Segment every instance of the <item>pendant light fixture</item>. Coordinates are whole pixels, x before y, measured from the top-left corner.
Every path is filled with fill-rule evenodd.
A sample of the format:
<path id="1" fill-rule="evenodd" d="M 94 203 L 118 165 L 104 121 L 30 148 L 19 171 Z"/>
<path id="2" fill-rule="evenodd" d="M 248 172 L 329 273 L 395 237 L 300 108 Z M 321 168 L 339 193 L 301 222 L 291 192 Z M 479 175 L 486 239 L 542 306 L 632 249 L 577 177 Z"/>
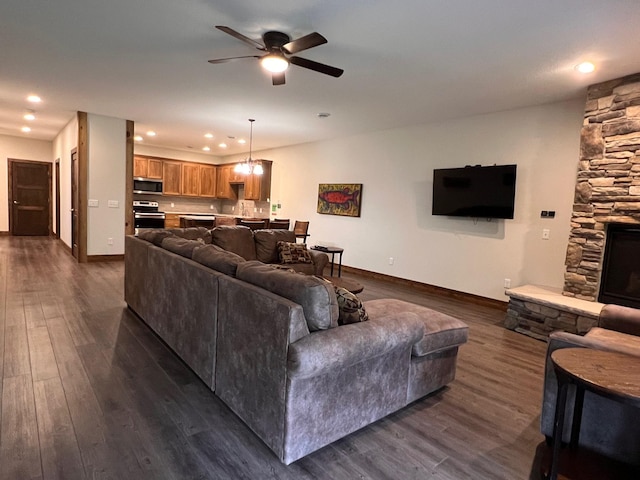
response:
<path id="1" fill-rule="evenodd" d="M 234 171 L 240 173 L 247 175 L 252 174 L 259 175 L 263 175 L 263 168 L 261 162 L 257 162 L 252 159 L 252 138 L 253 122 L 255 122 L 255 119 L 247 119 L 250 123 L 250 146 L 249 157 L 244 162 L 236 164 Z"/>

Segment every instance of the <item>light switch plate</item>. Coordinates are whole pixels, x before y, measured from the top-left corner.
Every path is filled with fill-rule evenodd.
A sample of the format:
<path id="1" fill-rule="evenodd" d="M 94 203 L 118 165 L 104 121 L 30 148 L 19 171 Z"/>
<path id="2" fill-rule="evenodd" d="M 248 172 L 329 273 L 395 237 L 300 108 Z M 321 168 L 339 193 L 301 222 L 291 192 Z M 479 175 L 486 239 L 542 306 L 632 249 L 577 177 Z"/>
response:
<path id="1" fill-rule="evenodd" d="M 98 207 L 99 205 L 99 200 L 95 199 L 89 199 L 88 202 L 88 206 L 91 207 Z"/>
<path id="2" fill-rule="evenodd" d="M 118 208 L 119 206 L 119 201 L 115 200 L 108 200 L 108 207 L 111 208 Z"/>

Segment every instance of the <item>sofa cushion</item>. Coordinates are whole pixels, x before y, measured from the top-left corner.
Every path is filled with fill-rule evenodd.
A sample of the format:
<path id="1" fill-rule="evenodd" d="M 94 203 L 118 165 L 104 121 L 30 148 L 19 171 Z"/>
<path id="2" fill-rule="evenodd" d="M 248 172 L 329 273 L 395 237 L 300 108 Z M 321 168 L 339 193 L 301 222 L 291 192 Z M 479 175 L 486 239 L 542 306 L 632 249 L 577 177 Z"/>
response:
<path id="1" fill-rule="evenodd" d="M 161 246 L 163 240 L 168 237 L 175 235 L 168 230 L 162 229 L 139 229 L 137 236 L 139 238 L 150 242 L 157 246 Z"/>
<path id="2" fill-rule="evenodd" d="M 322 279 L 312 276 L 293 273 L 286 270 L 277 269 L 258 261 L 249 261 L 238 265 L 236 274 L 237 278 L 265 289 L 301 305 L 310 331 L 322 330 L 337 327 L 339 314 L 336 296 L 333 286 Z"/>
<path id="3" fill-rule="evenodd" d="M 216 245 L 210 244 L 208 245 L 202 245 L 193 249 L 192 259 L 195 261 L 224 274 L 235 277 L 238 264 L 245 262 L 243 258 L 236 254 L 227 251 Z"/>
<path id="4" fill-rule="evenodd" d="M 204 227 L 189 227 L 187 228 L 177 228 L 169 229 L 169 231 L 177 236 L 190 240 L 202 240 L 203 243 L 207 244 L 211 244 L 211 231 Z"/>
<path id="5" fill-rule="evenodd" d="M 277 245 L 280 263 L 284 264 L 305 263 L 312 263 L 311 257 L 305 244 L 300 244 L 293 242 L 278 241 Z"/>
<path id="6" fill-rule="evenodd" d="M 256 260 L 256 252 L 255 243 L 253 237 L 253 232 L 248 227 L 242 226 L 220 226 L 211 230 L 212 236 L 212 243 L 226 250 L 234 253 L 240 256 L 246 260 Z"/>
<path id="7" fill-rule="evenodd" d="M 414 344 L 412 351 L 413 356 L 422 356 L 466 343 L 468 336 L 468 326 L 461 320 L 425 307 L 395 299 L 381 299 L 363 302 L 372 321 L 391 312 L 411 312 L 416 314 L 424 324 L 424 336 L 420 341 Z"/>
<path id="8" fill-rule="evenodd" d="M 256 252 L 256 259 L 264 263 L 279 263 L 278 242 L 282 241 L 295 243 L 295 234 L 293 231 L 285 230 L 279 230 L 265 229 L 254 231 L 254 236 Z"/>
<path id="9" fill-rule="evenodd" d="M 191 258 L 194 248 L 204 245 L 201 241 L 195 240 L 190 240 L 183 238 L 175 236 L 171 236 L 166 238 L 162 242 L 161 247 L 164 249 L 172 252 L 187 258 Z"/>
<path id="10" fill-rule="evenodd" d="M 358 297 L 344 288 L 336 286 L 334 286 L 339 310 L 338 324 L 343 325 L 361 322 L 369 320 L 368 315 L 362 303 Z"/>

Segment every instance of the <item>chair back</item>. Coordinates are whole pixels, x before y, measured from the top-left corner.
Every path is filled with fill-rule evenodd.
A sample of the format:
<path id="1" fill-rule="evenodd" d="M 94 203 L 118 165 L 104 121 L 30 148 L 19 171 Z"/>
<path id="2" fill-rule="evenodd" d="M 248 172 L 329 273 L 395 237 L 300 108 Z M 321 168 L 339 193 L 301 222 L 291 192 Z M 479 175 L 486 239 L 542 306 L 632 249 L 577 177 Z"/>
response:
<path id="1" fill-rule="evenodd" d="M 235 217 L 225 217 L 221 216 L 219 217 L 215 217 L 214 226 L 214 227 L 227 225 L 228 226 L 233 226 L 237 225 L 237 221 Z"/>
<path id="2" fill-rule="evenodd" d="M 301 238 L 303 239 L 303 243 L 306 243 L 306 239 L 309 235 L 308 233 L 309 221 L 300 221 L 296 220 L 294 224 L 294 231 L 296 238 Z"/>
<path id="3" fill-rule="evenodd" d="M 239 225 L 245 226 L 250 228 L 252 230 L 264 229 L 268 227 L 267 226 L 268 219 L 242 219 L 244 220 L 240 220 Z"/>
<path id="4" fill-rule="evenodd" d="M 269 222 L 269 228 L 272 229 L 284 229 L 288 230 L 290 226 L 290 220 L 288 219 L 274 219 Z"/>

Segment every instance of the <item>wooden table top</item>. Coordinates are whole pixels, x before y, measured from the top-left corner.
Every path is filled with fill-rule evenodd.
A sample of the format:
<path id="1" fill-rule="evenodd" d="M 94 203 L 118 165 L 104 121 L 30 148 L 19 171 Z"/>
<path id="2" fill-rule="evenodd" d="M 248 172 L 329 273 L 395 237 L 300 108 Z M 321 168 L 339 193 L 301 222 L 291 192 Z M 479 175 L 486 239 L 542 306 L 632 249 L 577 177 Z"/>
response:
<path id="1" fill-rule="evenodd" d="M 632 405 L 640 407 L 640 357 L 614 352 L 598 350 L 587 348 L 567 348 L 557 350 L 552 353 L 551 358 L 556 366 L 575 380 L 581 383 L 587 388 Z"/>

